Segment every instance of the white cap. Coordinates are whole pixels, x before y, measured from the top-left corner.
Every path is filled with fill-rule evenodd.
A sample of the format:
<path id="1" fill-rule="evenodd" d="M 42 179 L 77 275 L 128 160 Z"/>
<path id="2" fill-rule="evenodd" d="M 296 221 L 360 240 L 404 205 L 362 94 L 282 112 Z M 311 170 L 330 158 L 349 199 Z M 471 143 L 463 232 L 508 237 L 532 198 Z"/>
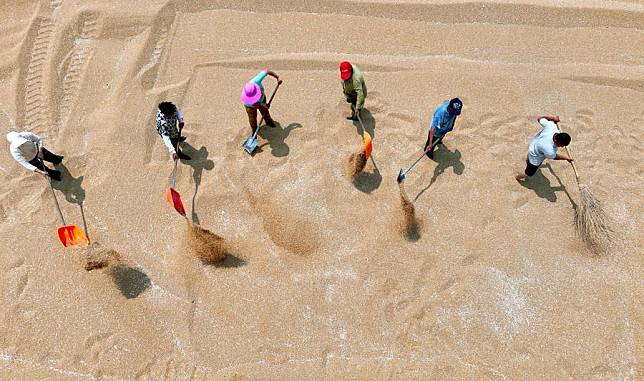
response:
<path id="1" fill-rule="evenodd" d="M 15 139 L 20 137 L 19 133 L 14 131 L 10 131 L 6 136 L 7 141 L 10 143 L 12 143 Z"/>

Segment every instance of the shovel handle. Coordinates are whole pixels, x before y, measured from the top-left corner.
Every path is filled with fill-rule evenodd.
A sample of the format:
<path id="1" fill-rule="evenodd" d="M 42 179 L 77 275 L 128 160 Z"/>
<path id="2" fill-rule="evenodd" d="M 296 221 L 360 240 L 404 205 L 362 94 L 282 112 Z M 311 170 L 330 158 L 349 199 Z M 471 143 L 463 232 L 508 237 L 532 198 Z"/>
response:
<path id="1" fill-rule="evenodd" d="M 271 95 L 267 104 L 267 108 L 269 108 L 269 109 L 275 95 L 281 84 L 278 80 L 278 83 L 275 89 Z M 263 121 L 264 117 L 262 115 L 256 129 L 252 136 L 253 141 L 256 137 L 258 133 L 260 127 Z"/>
<path id="2" fill-rule="evenodd" d="M 81 201 L 80 206 L 81 214 L 83 223 L 84 231 L 86 237 L 89 245 L 91 244 L 90 238 L 88 232 L 87 225 L 84 213 L 83 204 Z"/>
<path id="3" fill-rule="evenodd" d="M 172 188 L 176 188 L 176 176 L 177 164 L 178 160 L 174 160 L 174 165 L 172 173 Z"/>
<path id="4" fill-rule="evenodd" d="M 366 131 L 363 123 L 361 119 L 359 114 L 353 105 L 351 105 L 352 111 L 357 117 L 360 125 L 362 129 L 362 134 L 364 135 L 365 130 Z"/>
<path id="5" fill-rule="evenodd" d="M 57 211 L 61 220 L 63 226 L 67 225 L 66 224 L 61 210 L 56 196 L 55 193 L 50 177 L 48 180 L 51 192 L 54 199 Z"/>
<path id="6" fill-rule="evenodd" d="M 51 192 L 52 195 L 54 199 L 57 211 L 61 220 L 63 226 L 67 225 L 66 224 L 61 210 L 54 190 L 51 178 L 47 174 L 47 178 Z M 38 159 L 40 163 L 44 168 L 44 164 L 42 159 L 38 158 Z"/>
<path id="7" fill-rule="evenodd" d="M 418 159 L 411 164 L 405 171 L 404 169 L 403 175 L 404 175 L 412 169 L 426 154 L 428 152 L 438 144 L 442 139 L 442 136 L 441 138 L 434 140 L 433 144 L 430 147 L 423 151 L 423 152 Z"/>

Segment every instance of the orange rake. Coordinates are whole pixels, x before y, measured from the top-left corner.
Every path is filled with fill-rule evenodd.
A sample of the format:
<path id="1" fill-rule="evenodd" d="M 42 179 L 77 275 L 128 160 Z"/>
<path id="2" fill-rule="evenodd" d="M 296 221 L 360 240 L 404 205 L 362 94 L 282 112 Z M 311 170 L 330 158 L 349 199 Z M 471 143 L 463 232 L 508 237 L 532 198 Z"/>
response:
<path id="1" fill-rule="evenodd" d="M 177 160 L 175 160 L 174 167 L 172 175 L 172 186 L 167 189 L 165 193 L 165 198 L 166 202 L 172 206 L 177 212 L 185 217 L 186 215 L 185 209 L 182 201 L 179 192 L 174 189 L 176 186 L 176 178 Z"/>
<path id="2" fill-rule="evenodd" d="M 65 247 L 83 244 L 89 244 L 89 240 L 86 233 L 81 230 L 81 229 L 74 225 L 68 225 L 66 224 L 54 191 L 53 186 L 49 178 L 49 183 L 52 194 L 53 195 L 57 210 L 61 219 L 63 226 L 57 228 L 57 237 L 60 243 Z"/>

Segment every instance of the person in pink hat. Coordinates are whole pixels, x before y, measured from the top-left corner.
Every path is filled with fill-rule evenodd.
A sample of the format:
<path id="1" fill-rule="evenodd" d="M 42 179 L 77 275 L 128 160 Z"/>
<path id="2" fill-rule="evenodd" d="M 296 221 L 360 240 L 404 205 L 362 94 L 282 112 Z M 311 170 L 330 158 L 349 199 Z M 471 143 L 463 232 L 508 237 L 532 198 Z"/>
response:
<path id="1" fill-rule="evenodd" d="M 269 112 L 269 108 L 266 102 L 266 97 L 262 82 L 268 74 L 273 77 L 278 81 L 278 85 L 282 83 L 282 81 L 276 73 L 270 70 L 264 70 L 259 73 L 246 84 L 242 90 L 240 97 L 241 102 L 244 104 L 248 116 L 249 122 L 253 134 L 258 127 L 257 118 L 257 111 L 259 110 L 266 123 L 269 127 L 275 127 L 275 123 Z"/>

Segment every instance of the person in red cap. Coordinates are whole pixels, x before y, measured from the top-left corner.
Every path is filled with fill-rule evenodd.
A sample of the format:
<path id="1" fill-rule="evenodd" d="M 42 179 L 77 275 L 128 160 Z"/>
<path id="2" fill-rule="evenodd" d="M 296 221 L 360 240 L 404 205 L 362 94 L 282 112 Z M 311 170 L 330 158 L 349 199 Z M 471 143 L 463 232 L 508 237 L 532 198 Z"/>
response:
<path id="1" fill-rule="evenodd" d="M 363 75 L 359 68 L 347 61 L 340 62 L 340 76 L 342 81 L 343 91 L 346 98 L 346 101 L 352 105 L 352 115 L 346 119 L 353 120 L 358 120 L 359 111 L 363 108 L 367 94 L 367 90 Z"/>
<path id="2" fill-rule="evenodd" d="M 266 97 L 264 93 L 263 81 L 267 75 L 274 77 L 280 85 L 282 82 L 277 74 L 270 70 L 263 70 L 250 80 L 243 88 L 240 97 L 241 102 L 244 104 L 248 116 L 249 122 L 253 134 L 258 127 L 257 118 L 257 111 L 259 110 L 266 123 L 269 127 L 276 127 L 275 123 L 270 114 L 268 106 L 266 102 Z"/>

